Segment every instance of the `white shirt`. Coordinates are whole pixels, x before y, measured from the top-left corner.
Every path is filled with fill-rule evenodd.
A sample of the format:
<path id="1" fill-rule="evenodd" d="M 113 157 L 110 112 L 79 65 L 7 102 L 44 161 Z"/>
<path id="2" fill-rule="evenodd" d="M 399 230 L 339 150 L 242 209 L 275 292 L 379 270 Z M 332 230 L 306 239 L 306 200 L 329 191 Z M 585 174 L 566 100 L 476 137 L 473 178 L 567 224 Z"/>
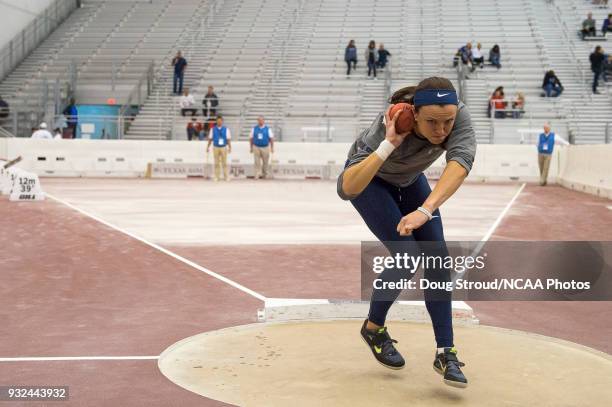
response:
<path id="1" fill-rule="evenodd" d="M 473 48 L 472 51 L 472 57 L 475 59 L 482 58 L 483 55 L 482 54 L 481 50 L 480 50 L 477 48 Z"/>
<path id="2" fill-rule="evenodd" d="M 53 136 L 48 130 L 44 129 L 39 129 L 32 134 L 31 138 L 34 139 L 53 139 Z"/>
<path id="3" fill-rule="evenodd" d="M 272 139 L 274 137 L 273 132 L 271 128 L 268 128 L 268 134 L 270 139 Z M 254 136 L 254 130 L 252 127 L 250 134 L 250 138 L 253 138 Z M 263 126 L 257 126 L 260 128 L 264 128 L 265 126 L 265 125 Z"/>
<path id="4" fill-rule="evenodd" d="M 54 135 L 54 139 L 61 139 L 63 138 L 61 133 L 57 133 Z"/>
<path id="5" fill-rule="evenodd" d="M 180 107 L 183 108 L 189 108 L 194 106 L 195 105 L 195 101 L 193 95 L 190 94 L 186 96 L 185 95 L 181 96 L 180 101 Z"/>

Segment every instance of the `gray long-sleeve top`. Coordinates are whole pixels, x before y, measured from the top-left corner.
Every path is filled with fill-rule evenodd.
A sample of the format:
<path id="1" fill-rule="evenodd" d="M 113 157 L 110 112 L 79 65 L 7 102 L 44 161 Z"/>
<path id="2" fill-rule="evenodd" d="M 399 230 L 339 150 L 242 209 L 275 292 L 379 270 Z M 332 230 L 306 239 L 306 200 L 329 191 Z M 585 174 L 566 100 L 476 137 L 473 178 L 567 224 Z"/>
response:
<path id="1" fill-rule="evenodd" d="M 442 144 L 437 145 L 431 144 L 428 140 L 413 133 L 407 136 L 405 140 L 396 148 L 382 165 L 375 176 L 395 186 L 404 187 L 412 184 L 423 171 L 430 166 L 446 151 L 446 162 L 455 161 L 465 168 L 468 174 L 472 167 L 476 151 L 476 140 L 469 112 L 464 103 L 460 102 L 456 119 L 450 134 Z M 348 153 L 348 161 L 345 169 L 362 161 L 375 151 L 385 138 L 386 130 L 384 122 L 384 113 L 380 113 L 376 118 L 370 128 L 364 131 L 351 147 Z M 342 189 L 344 170 L 338 178 L 337 187 L 338 195 L 344 200 L 353 199 L 357 196 L 348 196 Z"/>

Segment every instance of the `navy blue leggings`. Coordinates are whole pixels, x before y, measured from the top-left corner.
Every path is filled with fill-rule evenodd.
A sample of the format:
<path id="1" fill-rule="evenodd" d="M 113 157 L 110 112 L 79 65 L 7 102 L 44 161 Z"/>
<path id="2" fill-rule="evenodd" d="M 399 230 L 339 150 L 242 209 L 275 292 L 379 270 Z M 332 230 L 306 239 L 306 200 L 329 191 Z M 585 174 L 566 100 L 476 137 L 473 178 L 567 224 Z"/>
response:
<path id="1" fill-rule="evenodd" d="M 359 196 L 351 201 L 371 231 L 381 242 L 414 241 L 427 241 L 444 242 L 443 226 L 440 217 L 432 219 L 419 228 L 414 230 L 411 236 L 400 236 L 396 228 L 402 217 L 414 211 L 423 204 L 432 191 L 425 176 L 421 173 L 416 181 L 408 187 L 400 188 L 392 185 L 379 178 L 375 177 Z M 432 321 L 437 347 L 454 347 L 453 338 L 451 302 L 451 292 L 440 294 L 441 290 L 437 290 L 434 301 L 433 291 L 425 290 L 425 304 Z M 393 303 L 390 299 L 388 289 L 383 300 L 377 300 L 375 289 L 370 306 L 368 320 L 383 327 L 389 309 Z M 450 270 L 425 270 L 424 277 L 429 280 L 450 281 Z M 396 281 L 400 275 L 395 269 L 387 269 L 378 277 L 384 281 Z M 387 249 L 393 257 L 398 249 L 386 244 Z M 441 246 L 444 253 L 435 253 L 439 255 L 447 255 L 446 246 L 443 242 Z M 391 296 L 396 299 L 401 290 L 393 290 Z M 440 212 L 436 210 L 433 214 L 440 216 Z M 402 279 L 407 276 L 401 275 Z M 413 275 L 409 274 L 407 279 Z M 428 255 L 433 253 L 424 253 Z"/>

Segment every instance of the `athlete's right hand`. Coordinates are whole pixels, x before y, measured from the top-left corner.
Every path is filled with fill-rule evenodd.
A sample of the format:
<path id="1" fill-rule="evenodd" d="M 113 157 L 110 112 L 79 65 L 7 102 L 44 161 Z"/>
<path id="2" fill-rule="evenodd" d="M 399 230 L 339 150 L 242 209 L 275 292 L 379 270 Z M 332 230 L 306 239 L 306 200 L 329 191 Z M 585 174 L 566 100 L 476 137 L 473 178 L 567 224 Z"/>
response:
<path id="1" fill-rule="evenodd" d="M 393 105 L 390 105 L 385 114 L 385 118 L 386 134 L 385 136 L 386 140 L 393 144 L 396 148 L 403 142 L 406 137 L 410 132 L 400 134 L 396 133 L 395 123 L 398 118 L 400 114 L 404 109 L 397 111 L 394 116 L 390 119 L 389 113 Z"/>

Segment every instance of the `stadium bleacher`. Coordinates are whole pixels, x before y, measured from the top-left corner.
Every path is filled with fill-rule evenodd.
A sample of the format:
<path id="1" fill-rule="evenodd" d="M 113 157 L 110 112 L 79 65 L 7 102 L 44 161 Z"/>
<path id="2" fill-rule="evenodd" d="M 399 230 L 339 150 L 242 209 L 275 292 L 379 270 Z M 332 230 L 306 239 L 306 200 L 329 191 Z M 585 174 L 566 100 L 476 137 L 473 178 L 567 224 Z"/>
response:
<path id="1" fill-rule="evenodd" d="M 612 99 L 608 89 L 599 96 L 591 93 L 592 75 L 587 57 L 596 43 L 581 41 L 575 31 L 588 11 L 592 11 L 599 25 L 609 9 L 597 8 L 584 0 L 521 0 L 514 2 L 478 0 L 441 1 L 393 0 L 372 3 L 364 0 L 314 1 L 292 0 L 264 0 L 257 2 L 202 0 L 156 0 L 152 2 L 87 0 L 0 84 L 0 92 L 14 110 L 37 112 L 21 131 L 48 115 L 49 105 L 40 102 L 42 82 L 69 81 L 70 66 L 76 62 L 76 97 L 79 104 L 104 104 L 109 97 L 123 105 L 152 62 L 154 67 L 152 88 L 124 137 L 130 139 L 184 139 L 186 119 L 179 115 L 178 98 L 171 94 L 172 71 L 170 60 L 179 48 L 189 61 L 185 82 L 199 106 L 208 86 L 212 85 L 220 99 L 220 112 L 237 137 L 245 139 L 258 116 L 263 114 L 280 139 L 287 141 L 349 141 L 355 138 L 385 106 L 385 98 L 391 90 L 416 83 L 426 76 L 443 75 L 458 85 L 458 74 L 451 61 L 457 49 L 469 41 L 482 43 L 485 59 L 494 43 L 501 46 L 501 70 L 489 66 L 475 71 L 462 84 L 463 98 L 469 106 L 479 143 L 517 142 L 520 129 L 539 127 L 548 120 L 560 135 L 580 143 L 604 143 L 606 126 L 612 116 Z M 508 99 L 520 91 L 526 95 L 526 112 L 521 119 L 490 119 L 486 113 L 489 95 L 497 86 L 504 86 Z M 392 53 L 391 64 L 374 80 L 367 77 L 364 51 L 370 38 L 384 45 Z M 541 82 L 546 70 L 554 69 L 565 87 L 560 98 L 542 98 Z M 356 71 L 347 79 L 343 50 L 350 39 L 356 40 L 359 62 Z"/>

